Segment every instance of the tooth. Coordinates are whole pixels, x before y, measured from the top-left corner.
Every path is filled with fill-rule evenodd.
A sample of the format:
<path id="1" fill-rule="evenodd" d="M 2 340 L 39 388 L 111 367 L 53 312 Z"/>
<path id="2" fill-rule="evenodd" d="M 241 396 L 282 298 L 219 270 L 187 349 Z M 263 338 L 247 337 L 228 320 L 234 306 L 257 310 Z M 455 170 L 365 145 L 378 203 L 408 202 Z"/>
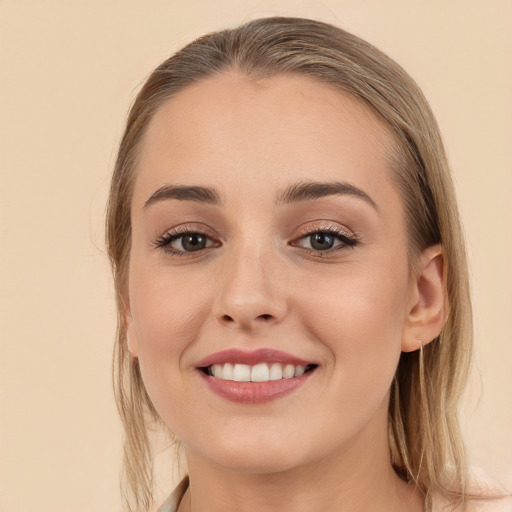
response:
<path id="1" fill-rule="evenodd" d="M 243 364 L 235 364 L 234 369 L 233 375 L 233 379 L 234 381 L 243 382 L 249 382 L 251 379 L 251 367 L 247 365 Z"/>
<path id="2" fill-rule="evenodd" d="M 225 380 L 234 380 L 234 368 L 232 364 L 230 363 L 226 363 L 223 367 L 222 378 Z"/>
<path id="3" fill-rule="evenodd" d="M 305 366 L 297 366 L 295 369 L 295 377 L 299 377 L 303 375 L 305 372 Z"/>
<path id="4" fill-rule="evenodd" d="M 290 364 L 288 364 L 284 367 L 283 372 L 283 378 L 288 379 L 286 378 L 291 378 L 295 376 L 295 366 Z"/>
<path id="5" fill-rule="evenodd" d="M 281 364 L 277 363 L 274 363 L 270 368 L 269 375 L 269 379 L 272 380 L 278 380 L 282 379 L 283 375 L 283 370 Z"/>
<path id="6" fill-rule="evenodd" d="M 251 381 L 256 382 L 264 382 L 269 380 L 269 369 L 266 363 L 262 363 L 256 365 L 252 367 L 251 374 Z"/>
<path id="7" fill-rule="evenodd" d="M 215 364 L 209 367 L 208 371 L 209 375 L 225 380 L 241 382 L 262 382 L 279 380 L 283 378 L 287 379 L 295 377 L 300 377 L 306 372 L 306 366 L 295 366 L 291 364 L 283 365 L 279 363 L 262 363 L 252 366 L 241 364 L 236 364 L 226 363 L 224 364 Z"/>

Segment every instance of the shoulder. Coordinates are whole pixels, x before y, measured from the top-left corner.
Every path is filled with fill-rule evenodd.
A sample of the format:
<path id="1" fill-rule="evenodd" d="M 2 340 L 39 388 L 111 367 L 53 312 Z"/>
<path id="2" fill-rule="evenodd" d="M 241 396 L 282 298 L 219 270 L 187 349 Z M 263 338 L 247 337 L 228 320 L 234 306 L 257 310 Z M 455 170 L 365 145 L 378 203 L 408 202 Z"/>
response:
<path id="1" fill-rule="evenodd" d="M 510 496 L 501 498 L 481 500 L 470 500 L 467 505 L 466 512 L 512 512 L 512 499 Z"/>
<path id="2" fill-rule="evenodd" d="M 512 497 L 508 496 L 485 498 L 468 499 L 464 508 L 455 507 L 446 500 L 434 496 L 432 500 L 432 505 L 431 512 L 512 512 Z"/>
<path id="3" fill-rule="evenodd" d="M 512 497 L 508 496 L 502 496 L 504 497 L 486 498 L 468 499 L 462 512 L 512 512 Z M 461 512 L 460 507 L 454 509 L 447 500 L 434 497 L 432 505 L 432 512 Z"/>
<path id="4" fill-rule="evenodd" d="M 478 499 L 468 500 L 467 512 L 512 512 L 512 496 L 510 487 L 504 484 L 480 468 L 472 467 L 470 473 L 470 491 L 477 495 L 492 497 L 488 499 Z"/>
<path id="5" fill-rule="evenodd" d="M 463 512 L 512 512 L 512 498 L 511 489 L 501 483 L 479 468 L 472 467 L 470 471 L 469 487 L 467 493 L 468 497 Z M 443 499 L 439 496 L 434 495 L 432 503 L 432 512 L 457 512 L 449 504 L 448 500 Z"/>

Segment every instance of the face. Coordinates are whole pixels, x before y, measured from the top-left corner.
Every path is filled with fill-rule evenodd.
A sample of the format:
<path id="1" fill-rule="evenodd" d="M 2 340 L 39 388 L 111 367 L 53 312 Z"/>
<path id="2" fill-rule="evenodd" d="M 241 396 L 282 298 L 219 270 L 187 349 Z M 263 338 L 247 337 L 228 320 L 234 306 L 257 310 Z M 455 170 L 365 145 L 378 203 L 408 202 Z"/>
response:
<path id="1" fill-rule="evenodd" d="M 284 470 L 334 456 L 357 456 L 358 450 L 380 449 L 387 441 L 388 392 L 399 359 L 411 294 L 406 229 L 401 199 L 392 183 L 388 161 L 392 138 L 386 127 L 374 114 L 346 93 L 305 77 L 281 76 L 256 81 L 235 73 L 227 73 L 188 87 L 161 107 L 152 120 L 142 145 L 132 200 L 132 233 L 127 316 L 129 349 L 138 357 L 145 386 L 160 416 L 183 443 L 189 457 L 227 468 L 260 473 Z"/>

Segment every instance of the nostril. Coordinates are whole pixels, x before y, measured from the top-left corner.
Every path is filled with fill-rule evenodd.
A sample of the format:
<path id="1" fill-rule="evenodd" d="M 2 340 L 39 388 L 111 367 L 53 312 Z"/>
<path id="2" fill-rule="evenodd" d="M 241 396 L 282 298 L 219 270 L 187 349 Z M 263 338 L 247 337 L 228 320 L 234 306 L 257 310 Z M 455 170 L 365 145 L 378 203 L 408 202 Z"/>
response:
<path id="1" fill-rule="evenodd" d="M 276 318 L 274 315 L 266 313 L 254 316 L 242 314 L 236 315 L 238 314 L 232 315 L 224 314 L 219 317 L 219 321 L 225 325 L 233 325 L 235 324 L 241 327 L 246 328 L 257 327 L 258 325 L 262 326 L 264 324 L 270 324 L 272 320 Z"/>

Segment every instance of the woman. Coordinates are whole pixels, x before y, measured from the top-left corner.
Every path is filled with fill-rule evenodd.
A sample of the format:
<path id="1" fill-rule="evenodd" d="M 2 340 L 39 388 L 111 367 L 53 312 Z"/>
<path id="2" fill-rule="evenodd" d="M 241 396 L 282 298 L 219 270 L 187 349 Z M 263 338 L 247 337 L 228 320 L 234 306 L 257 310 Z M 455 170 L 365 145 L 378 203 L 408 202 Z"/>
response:
<path id="1" fill-rule="evenodd" d="M 267 18 L 198 39 L 160 65 L 147 80 L 132 106 L 114 170 L 107 215 L 107 242 L 114 273 L 119 315 L 115 370 L 119 408 L 126 429 L 125 468 L 133 510 L 148 510 L 151 504 L 152 459 L 147 429 L 161 424 L 183 444 L 189 474 L 160 511 L 336 510 L 425 511 L 449 504 L 454 511 L 486 506 L 507 507 L 505 500 L 482 501 L 483 493 L 469 487 L 464 449 L 455 413 L 467 376 L 472 344 L 471 313 L 464 246 L 451 178 L 437 124 L 419 88 L 398 65 L 369 44 L 337 28 L 307 19 Z"/>

